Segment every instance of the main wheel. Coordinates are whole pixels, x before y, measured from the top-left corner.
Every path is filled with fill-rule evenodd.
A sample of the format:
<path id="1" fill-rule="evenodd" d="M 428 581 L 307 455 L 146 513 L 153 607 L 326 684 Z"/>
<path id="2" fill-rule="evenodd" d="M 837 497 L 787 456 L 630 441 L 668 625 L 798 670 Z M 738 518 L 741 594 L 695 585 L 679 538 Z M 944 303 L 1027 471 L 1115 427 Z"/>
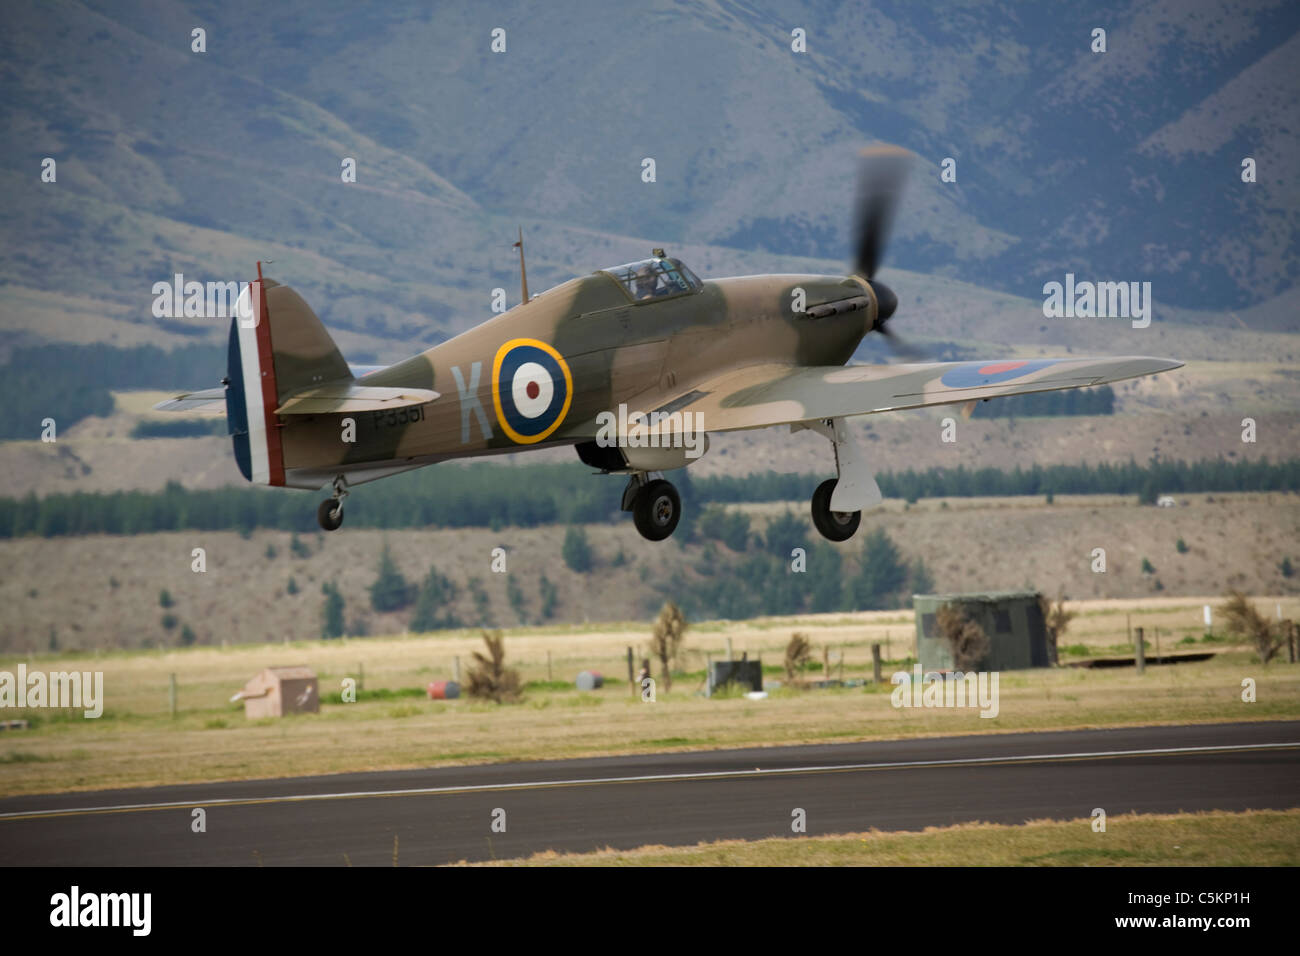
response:
<path id="1" fill-rule="evenodd" d="M 826 538 L 832 541 L 845 541 L 852 537 L 858 529 L 861 518 L 861 512 L 835 512 L 830 509 L 830 501 L 838 479 L 828 479 L 820 484 L 812 497 L 811 506 L 813 521 L 818 531 Z"/>
<path id="2" fill-rule="evenodd" d="M 334 498 L 328 498 L 321 502 L 317 511 L 317 517 L 320 527 L 327 531 L 337 530 L 343 522 L 343 506 L 341 500 Z"/>
<path id="3" fill-rule="evenodd" d="M 634 523 L 639 533 L 648 540 L 659 541 L 668 538 L 674 531 L 680 518 L 681 508 L 680 498 L 674 486 L 666 480 L 658 479 L 647 483 L 637 494 L 633 504 Z"/>

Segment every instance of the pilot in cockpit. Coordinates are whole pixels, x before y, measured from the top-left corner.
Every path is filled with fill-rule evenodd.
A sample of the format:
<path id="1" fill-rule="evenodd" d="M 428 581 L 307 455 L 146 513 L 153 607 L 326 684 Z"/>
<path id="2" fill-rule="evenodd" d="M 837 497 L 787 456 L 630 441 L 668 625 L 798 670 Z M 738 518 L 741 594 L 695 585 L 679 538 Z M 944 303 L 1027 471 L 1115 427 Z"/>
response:
<path id="1" fill-rule="evenodd" d="M 649 299 L 661 294 L 659 288 L 659 275 L 652 262 L 645 262 L 637 271 L 635 275 L 636 299 Z"/>

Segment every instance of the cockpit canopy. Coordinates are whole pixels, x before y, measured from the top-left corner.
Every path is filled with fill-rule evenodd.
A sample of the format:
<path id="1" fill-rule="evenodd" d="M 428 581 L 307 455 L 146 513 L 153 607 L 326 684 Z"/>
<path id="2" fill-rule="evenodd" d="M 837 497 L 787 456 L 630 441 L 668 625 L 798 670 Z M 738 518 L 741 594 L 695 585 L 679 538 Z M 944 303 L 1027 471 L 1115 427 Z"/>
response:
<path id="1" fill-rule="evenodd" d="M 698 292 L 703 288 L 702 281 L 676 258 L 656 256 L 651 258 L 613 267 L 601 271 L 617 281 L 629 297 L 636 303 Z"/>

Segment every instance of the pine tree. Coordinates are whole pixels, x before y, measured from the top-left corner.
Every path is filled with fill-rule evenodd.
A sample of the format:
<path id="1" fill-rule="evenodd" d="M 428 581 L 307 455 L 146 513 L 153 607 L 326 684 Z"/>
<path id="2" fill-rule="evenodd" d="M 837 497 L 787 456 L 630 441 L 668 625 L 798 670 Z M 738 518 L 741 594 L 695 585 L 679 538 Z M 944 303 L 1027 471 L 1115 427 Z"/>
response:
<path id="1" fill-rule="evenodd" d="M 322 612 L 322 638 L 341 638 L 345 632 L 344 612 L 345 602 L 335 583 L 326 581 L 322 586 L 322 592 L 327 597 Z"/>
<path id="2" fill-rule="evenodd" d="M 899 606 L 900 597 L 908 577 L 908 569 L 902 560 L 897 548 L 883 529 L 875 528 L 867 537 L 864 543 L 858 576 L 852 581 L 852 591 L 855 607 L 861 610 L 876 610 Z"/>
<path id="3" fill-rule="evenodd" d="M 378 612 L 396 611 L 408 606 L 414 598 L 414 589 L 410 586 L 393 561 L 386 542 L 381 552 L 376 581 L 369 587 L 372 608 Z"/>
<path id="4" fill-rule="evenodd" d="M 842 559 L 840 553 L 827 542 L 820 541 L 811 545 L 808 550 L 808 576 L 812 578 L 810 610 L 819 613 L 835 611 L 845 609 L 846 589 L 842 580 Z"/>
<path id="5" fill-rule="evenodd" d="M 558 589 L 544 574 L 540 576 L 538 585 L 541 602 L 541 608 L 540 612 L 542 620 L 549 620 L 554 616 L 556 604 L 558 599 Z"/>
<path id="6" fill-rule="evenodd" d="M 935 587 L 933 577 L 922 559 L 918 556 L 912 563 L 909 569 L 908 589 L 913 594 L 928 594 L 933 593 Z"/>
<path id="7" fill-rule="evenodd" d="M 438 572 L 437 567 L 431 567 L 420 587 L 410 626 L 411 632 L 422 633 L 460 627 L 461 623 L 449 608 L 457 593 L 457 589 L 453 582 Z"/>
<path id="8" fill-rule="evenodd" d="M 593 562 L 592 551 L 584 530 L 576 526 L 570 526 L 566 532 L 562 548 L 562 556 L 565 563 L 571 570 L 580 573 L 585 573 L 591 569 Z"/>

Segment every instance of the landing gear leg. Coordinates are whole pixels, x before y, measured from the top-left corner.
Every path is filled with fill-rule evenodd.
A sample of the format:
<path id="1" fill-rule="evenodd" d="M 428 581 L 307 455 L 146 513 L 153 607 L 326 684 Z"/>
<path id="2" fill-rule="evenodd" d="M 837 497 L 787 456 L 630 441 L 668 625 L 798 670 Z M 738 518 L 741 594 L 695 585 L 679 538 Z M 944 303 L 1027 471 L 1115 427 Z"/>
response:
<path id="1" fill-rule="evenodd" d="M 879 504 L 884 499 L 871 471 L 862 448 L 852 436 L 842 418 L 833 418 L 808 423 L 801 426 L 817 431 L 832 442 L 835 455 L 838 477 L 823 482 L 813 495 L 811 508 L 814 524 L 822 535 L 831 541 L 845 541 L 852 537 L 860 525 L 861 511 Z"/>
<path id="2" fill-rule="evenodd" d="M 341 526 L 343 519 L 343 500 L 349 493 L 346 479 L 344 475 L 337 475 L 333 481 L 333 496 L 326 499 L 318 506 L 317 515 L 318 522 L 322 529 L 328 531 L 335 531 Z"/>
<path id="3" fill-rule="evenodd" d="M 632 512 L 635 526 L 640 534 L 649 541 L 661 541 L 671 536 L 681 517 L 681 501 L 675 487 L 669 482 L 661 478 L 650 479 L 644 472 L 631 475 L 623 496 L 623 510 Z"/>

